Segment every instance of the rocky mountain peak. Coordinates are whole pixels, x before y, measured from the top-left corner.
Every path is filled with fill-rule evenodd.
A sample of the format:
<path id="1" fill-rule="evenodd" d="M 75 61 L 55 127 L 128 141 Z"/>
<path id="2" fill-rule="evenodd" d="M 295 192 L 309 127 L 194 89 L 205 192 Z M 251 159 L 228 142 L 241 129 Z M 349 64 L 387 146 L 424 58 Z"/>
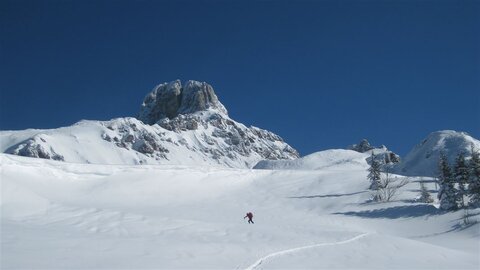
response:
<path id="1" fill-rule="evenodd" d="M 227 115 L 228 113 L 224 106 L 220 102 L 214 91 L 212 86 L 205 82 L 190 80 L 183 85 L 179 79 L 174 81 L 164 83 L 158 85 L 145 97 L 137 118 L 147 124 L 152 125 L 165 118 L 172 119 L 181 114 L 189 114 L 210 109 L 213 109 L 220 113 Z"/>
<path id="2" fill-rule="evenodd" d="M 367 139 L 362 139 L 358 144 L 354 144 L 348 147 L 347 149 L 356 151 L 362 153 L 366 152 L 370 150 L 374 149 L 374 147 L 370 145 L 370 144 Z"/>
<path id="3" fill-rule="evenodd" d="M 226 108 L 219 101 L 212 87 L 204 82 L 188 81 L 183 84 L 177 80 L 156 86 L 145 98 L 137 118 L 120 118 L 107 121 L 83 121 L 73 126 L 51 130 L 40 130 L 10 133 L 0 132 L 1 143 L 8 137 L 8 142 L 0 144 L 0 150 L 11 154 L 48 159 L 62 160 L 68 162 L 114 164 L 164 164 L 187 165 L 217 165 L 240 168 L 252 168 L 259 160 L 295 159 L 299 157 L 298 152 L 290 146 L 279 136 L 269 131 L 254 127 L 248 127 L 229 118 Z"/>

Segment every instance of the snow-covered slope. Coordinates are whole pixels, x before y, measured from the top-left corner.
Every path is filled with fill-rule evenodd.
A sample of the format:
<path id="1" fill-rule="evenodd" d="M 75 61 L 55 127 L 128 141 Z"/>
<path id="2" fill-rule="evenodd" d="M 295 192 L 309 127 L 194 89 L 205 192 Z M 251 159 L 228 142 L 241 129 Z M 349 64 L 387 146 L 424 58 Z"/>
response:
<path id="1" fill-rule="evenodd" d="M 331 170 L 343 170 L 347 168 L 351 169 L 353 165 L 363 167 L 366 163 L 370 164 L 372 152 L 375 156 L 375 159 L 379 161 L 382 164 L 392 164 L 392 162 L 387 162 L 387 157 L 395 155 L 384 147 L 380 148 L 373 148 L 368 151 L 362 153 L 354 150 L 334 149 L 321 151 L 293 160 L 263 160 L 257 163 L 253 169 L 293 170 L 322 170 L 326 169 Z"/>
<path id="2" fill-rule="evenodd" d="M 107 121 L 82 121 L 69 127 L 46 130 L 0 131 L 0 151 L 16 155 L 82 163 L 121 164 L 173 164 L 218 165 L 241 168 L 250 168 L 262 159 L 293 159 L 298 157 L 298 152 L 287 144 L 277 134 L 255 127 L 248 127 L 229 118 L 226 109 L 219 101 L 210 85 L 194 81 L 188 81 L 183 87 L 179 81 L 159 85 L 145 98 L 138 118 L 120 118 Z"/>
<path id="3" fill-rule="evenodd" d="M 367 202 L 370 197 L 366 175 L 367 163 L 349 151 L 317 153 L 317 160 L 331 164 L 341 164 L 342 170 L 337 166 L 330 166 L 321 170 L 255 170 L 205 166 L 151 165 L 104 165 L 71 163 L 1 154 L 0 205 L 1 214 L 1 269 L 392 269 L 479 269 L 479 223 L 463 227 L 461 217 L 463 211 L 443 213 L 431 205 L 412 202 L 419 192 L 418 181 L 424 181 L 430 191 L 435 192 L 435 187 L 429 178 L 413 178 L 394 202 L 380 204 Z M 254 212 L 254 224 L 248 224 L 243 218 L 248 210 Z M 470 219 L 474 221 L 480 218 L 479 209 L 472 209 Z M 344 159 L 335 161 L 333 153 Z"/>
<path id="4" fill-rule="evenodd" d="M 396 172 L 403 175 L 428 176 L 438 176 L 438 169 L 439 157 L 441 152 L 445 153 L 451 165 L 453 165 L 456 157 L 461 152 L 465 153 L 467 157 L 471 156 L 472 147 L 478 151 L 480 150 L 480 141 L 463 132 L 459 132 L 451 130 L 444 130 L 431 133 L 420 143 L 413 148 L 402 160 L 395 168 Z"/>
<path id="5" fill-rule="evenodd" d="M 332 150 L 327 150 L 318 152 L 293 160 L 278 160 L 274 161 L 264 160 L 255 165 L 254 169 L 292 170 L 311 170 L 334 169 L 339 169 L 337 170 L 345 169 L 345 166 L 349 167 L 356 166 L 363 167 L 369 155 L 368 153 L 360 153 L 352 150 L 334 149 Z"/>

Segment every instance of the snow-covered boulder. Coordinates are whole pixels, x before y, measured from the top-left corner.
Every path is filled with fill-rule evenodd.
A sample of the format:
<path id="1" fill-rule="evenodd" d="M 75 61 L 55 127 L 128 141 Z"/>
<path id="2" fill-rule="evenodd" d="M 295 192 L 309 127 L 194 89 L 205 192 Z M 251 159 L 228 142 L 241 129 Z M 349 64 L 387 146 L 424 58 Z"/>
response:
<path id="1" fill-rule="evenodd" d="M 480 141 L 472 137 L 468 134 L 464 132 L 459 132 L 451 130 L 444 130 L 431 133 L 420 143 L 416 145 L 394 169 L 397 173 L 406 175 L 417 176 L 437 176 L 440 153 L 444 153 L 447 157 L 450 164 L 453 165 L 456 157 L 459 153 L 463 152 L 467 158 L 471 156 L 472 147 L 478 151 L 480 148 Z"/>

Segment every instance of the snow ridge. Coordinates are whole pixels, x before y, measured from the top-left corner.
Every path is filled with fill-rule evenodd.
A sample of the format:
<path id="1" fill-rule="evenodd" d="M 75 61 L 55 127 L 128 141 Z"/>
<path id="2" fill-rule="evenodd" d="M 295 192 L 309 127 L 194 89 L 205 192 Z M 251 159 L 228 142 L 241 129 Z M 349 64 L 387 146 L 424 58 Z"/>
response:
<path id="1" fill-rule="evenodd" d="M 472 137 L 468 134 L 464 132 L 459 132 L 451 130 L 444 130 L 430 133 L 422 142 L 416 145 L 405 157 L 402 161 L 394 167 L 394 171 L 402 175 L 417 176 L 429 176 L 436 177 L 438 174 L 438 166 L 440 154 L 443 152 L 447 157 L 450 164 L 454 164 L 455 159 L 459 153 L 463 152 L 468 159 L 471 155 L 472 148 L 478 152 L 480 149 L 480 141 Z"/>
<path id="2" fill-rule="evenodd" d="M 360 153 L 352 150 L 336 149 L 332 149 L 314 153 L 294 160 L 263 160 L 255 165 L 254 169 L 263 169 L 286 170 L 315 170 L 336 169 L 340 169 L 345 166 L 351 167 L 353 165 L 362 169 L 364 169 L 366 165 L 366 160 L 369 156 L 369 153 Z"/>

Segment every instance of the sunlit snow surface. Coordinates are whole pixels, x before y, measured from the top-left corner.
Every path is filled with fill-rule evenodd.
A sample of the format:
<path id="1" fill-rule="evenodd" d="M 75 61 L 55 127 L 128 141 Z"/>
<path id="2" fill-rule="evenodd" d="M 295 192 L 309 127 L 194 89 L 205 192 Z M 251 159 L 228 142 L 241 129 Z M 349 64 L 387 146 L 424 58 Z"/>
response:
<path id="1" fill-rule="evenodd" d="M 442 213 L 432 205 L 413 202 L 419 192 L 419 181 L 424 181 L 431 192 L 435 191 L 435 184 L 428 178 L 412 178 L 393 203 L 372 203 L 367 189 L 365 154 L 344 150 L 332 150 L 341 152 L 326 152 L 310 157 L 317 170 L 251 170 L 201 166 L 145 165 L 140 166 L 75 164 L 1 154 L 1 269 L 266 269 L 455 269 L 480 269 L 480 224 L 463 225 L 462 212 Z M 480 221 L 480 209 L 470 211 L 470 222 Z M 248 210 L 253 212 L 255 224 L 248 224 L 243 218 Z"/>

